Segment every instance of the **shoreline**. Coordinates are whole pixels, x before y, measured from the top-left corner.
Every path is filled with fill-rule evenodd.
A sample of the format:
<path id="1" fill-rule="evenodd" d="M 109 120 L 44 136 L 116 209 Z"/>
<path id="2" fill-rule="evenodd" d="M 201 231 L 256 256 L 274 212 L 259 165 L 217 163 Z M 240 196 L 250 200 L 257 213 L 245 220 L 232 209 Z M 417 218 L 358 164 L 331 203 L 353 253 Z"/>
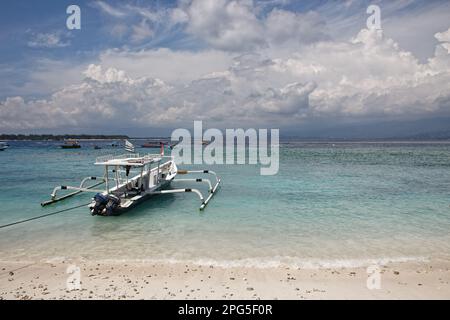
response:
<path id="1" fill-rule="evenodd" d="M 0 262 L 0 299 L 221 299 L 241 299 L 245 300 L 266 299 L 450 299 L 450 261 L 407 262 L 393 263 L 378 266 L 380 289 L 367 287 L 368 280 L 374 280 L 372 271 L 364 267 L 351 267 L 312 269 L 285 267 L 269 267 L 265 268 L 245 267 L 224 267 L 177 263 L 162 263 L 126 261 L 118 262 L 64 260 L 52 262 Z M 76 289 L 77 281 L 72 281 L 76 272 L 76 266 L 80 272 L 80 288 Z"/>

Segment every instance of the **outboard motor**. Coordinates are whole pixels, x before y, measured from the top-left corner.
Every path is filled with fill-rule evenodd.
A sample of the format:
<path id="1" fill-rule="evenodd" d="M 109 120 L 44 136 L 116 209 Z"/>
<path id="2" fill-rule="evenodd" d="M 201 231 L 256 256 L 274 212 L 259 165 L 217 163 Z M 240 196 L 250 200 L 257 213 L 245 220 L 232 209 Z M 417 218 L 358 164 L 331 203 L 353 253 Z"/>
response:
<path id="1" fill-rule="evenodd" d="M 93 207 L 91 207 L 91 214 L 94 215 L 102 215 L 105 208 L 108 202 L 108 197 L 100 193 L 98 193 L 94 196 L 93 200 L 94 198 L 95 203 Z"/>
<path id="2" fill-rule="evenodd" d="M 119 200 L 121 199 L 113 195 L 108 195 L 108 201 L 106 205 L 106 215 L 108 216 L 115 215 L 114 212 L 119 205 L 121 201 Z"/>
<path id="3" fill-rule="evenodd" d="M 115 215 L 115 209 L 119 206 L 120 202 L 120 198 L 110 194 L 108 195 L 104 195 L 100 193 L 97 193 L 94 197 L 95 204 L 91 208 L 91 214 L 94 215 L 102 215 L 106 216 Z"/>

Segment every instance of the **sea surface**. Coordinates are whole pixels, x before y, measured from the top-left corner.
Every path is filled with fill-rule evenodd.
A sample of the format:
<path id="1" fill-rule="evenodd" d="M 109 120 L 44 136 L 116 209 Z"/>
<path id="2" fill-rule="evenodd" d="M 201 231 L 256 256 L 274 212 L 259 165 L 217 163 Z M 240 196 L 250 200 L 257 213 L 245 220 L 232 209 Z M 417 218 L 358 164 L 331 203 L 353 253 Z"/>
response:
<path id="1" fill-rule="evenodd" d="M 375 262 L 430 260 L 449 260 L 450 253 L 450 142 L 306 142 L 290 140 L 280 143 L 280 170 L 275 176 L 261 176 L 259 165 L 179 166 L 183 168 L 215 170 L 223 181 L 218 192 L 204 211 L 199 211 L 199 199 L 193 194 L 159 195 L 118 217 L 91 216 L 86 206 L 48 217 L 0 229 L 0 261 L 35 261 L 61 259 L 161 261 L 174 262 L 182 261 L 225 266 L 255 266 L 260 267 L 285 265 L 309 268 L 339 266 L 357 266 Z M 0 225 L 88 203 L 93 194 L 84 194 L 47 207 L 40 207 L 42 200 L 48 200 L 53 187 L 57 185 L 78 185 L 83 176 L 102 175 L 102 168 L 92 165 L 98 155 L 124 153 L 120 149 L 110 147 L 111 141 L 81 142 L 82 149 L 65 150 L 58 148 L 58 142 L 10 142 L 10 148 L 0 153 Z M 94 150 L 93 144 L 104 146 L 102 150 Z M 189 186 L 178 181 L 173 187 Z"/>

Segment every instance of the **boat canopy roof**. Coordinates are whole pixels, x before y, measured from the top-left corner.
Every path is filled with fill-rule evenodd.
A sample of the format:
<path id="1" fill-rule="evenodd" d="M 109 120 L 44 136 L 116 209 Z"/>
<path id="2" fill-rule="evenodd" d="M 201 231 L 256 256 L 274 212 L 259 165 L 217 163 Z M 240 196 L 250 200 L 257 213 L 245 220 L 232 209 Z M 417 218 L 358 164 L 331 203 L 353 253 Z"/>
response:
<path id="1" fill-rule="evenodd" d="M 112 155 L 108 155 L 99 157 L 96 160 L 95 165 L 114 166 L 130 166 L 141 167 L 145 165 L 158 162 L 162 160 L 162 156 L 158 154 L 149 154 L 140 156 L 139 154 L 125 154 L 116 156 Z"/>

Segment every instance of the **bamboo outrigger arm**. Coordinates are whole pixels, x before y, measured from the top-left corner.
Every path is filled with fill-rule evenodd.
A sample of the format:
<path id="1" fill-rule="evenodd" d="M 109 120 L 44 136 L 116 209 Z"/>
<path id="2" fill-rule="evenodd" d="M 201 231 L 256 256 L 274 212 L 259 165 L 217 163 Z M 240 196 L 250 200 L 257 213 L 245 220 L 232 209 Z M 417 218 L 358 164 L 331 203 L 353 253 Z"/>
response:
<path id="1" fill-rule="evenodd" d="M 218 187 L 221 181 L 220 179 L 214 171 L 210 170 L 178 170 L 177 172 L 178 174 L 182 174 L 201 173 L 214 175 L 216 182 L 214 186 L 215 187 L 212 187 L 210 182 L 209 181 L 210 189 L 210 193 L 213 194 L 214 194 Z M 188 181 L 192 181 L 201 180 L 197 182 L 200 182 L 204 180 L 206 180 L 210 181 L 207 179 L 193 179 Z M 185 179 L 183 179 L 176 179 L 173 181 L 181 181 Z M 212 196 L 210 195 L 208 198 L 209 198 Z"/>
<path id="2" fill-rule="evenodd" d="M 91 177 L 87 177 L 82 180 L 79 187 L 67 186 L 58 186 L 54 188 L 51 194 L 51 200 L 47 201 L 41 203 L 41 206 L 45 206 L 54 203 L 68 198 L 78 194 L 82 192 L 105 192 L 102 190 L 92 189 L 102 184 L 106 181 L 104 177 L 97 177 L 93 176 Z M 56 197 L 58 190 L 75 190 L 75 191 L 62 196 L 59 198 Z M 99 180 L 101 181 L 90 186 L 85 186 L 86 182 L 90 180 Z"/>
<path id="3" fill-rule="evenodd" d="M 188 174 L 197 173 L 210 174 L 214 175 L 216 181 L 214 187 L 209 179 L 200 178 L 192 179 L 175 179 L 172 181 L 178 181 L 201 182 L 205 182 L 208 184 L 209 188 L 209 194 L 205 201 L 199 190 L 194 189 L 178 189 L 179 191 L 177 192 L 188 192 L 190 191 L 180 191 L 182 190 L 190 190 L 195 192 L 200 193 L 200 198 L 202 202 L 201 207 L 200 205 L 200 210 L 203 210 L 209 202 L 214 195 L 221 181 L 215 172 L 210 170 L 182 170 L 178 169 L 177 174 Z"/>
<path id="4" fill-rule="evenodd" d="M 197 178 L 195 179 L 174 179 L 173 182 L 206 182 L 208 184 L 209 188 L 208 187 L 208 192 L 211 193 L 213 189 L 211 181 L 209 179 Z"/>

